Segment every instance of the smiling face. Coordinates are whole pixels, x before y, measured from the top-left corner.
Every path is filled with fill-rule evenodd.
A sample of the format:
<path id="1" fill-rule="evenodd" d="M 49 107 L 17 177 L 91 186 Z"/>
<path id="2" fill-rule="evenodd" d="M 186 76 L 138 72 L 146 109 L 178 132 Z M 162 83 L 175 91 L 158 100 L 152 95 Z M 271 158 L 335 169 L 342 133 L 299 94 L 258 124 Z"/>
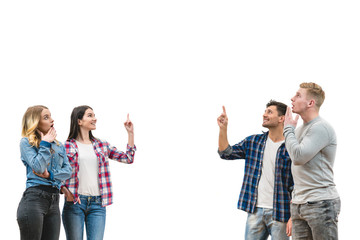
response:
<path id="1" fill-rule="evenodd" d="M 307 90 L 303 88 L 301 88 L 296 92 L 295 96 L 291 98 L 292 104 L 292 109 L 293 113 L 295 113 L 300 114 L 305 112 L 308 107 L 311 100 L 311 99 L 308 98 L 307 94 Z"/>
<path id="2" fill-rule="evenodd" d="M 96 120 L 95 115 L 92 109 L 88 108 L 85 112 L 85 113 L 82 119 L 77 121 L 80 127 L 80 129 L 88 131 L 94 130 L 96 129 L 96 125 L 97 119 Z"/>
<path id="3" fill-rule="evenodd" d="M 263 122 L 262 126 L 268 128 L 274 128 L 279 126 L 279 125 L 282 121 L 283 116 L 279 116 L 279 114 L 276 106 L 272 105 L 272 106 L 267 107 L 264 114 L 263 115 Z"/>
<path id="4" fill-rule="evenodd" d="M 46 134 L 50 129 L 50 128 L 54 126 L 54 120 L 52 119 L 50 111 L 47 109 L 43 109 L 41 113 L 41 117 L 38 126 L 38 130 L 39 130 L 44 134 Z"/>

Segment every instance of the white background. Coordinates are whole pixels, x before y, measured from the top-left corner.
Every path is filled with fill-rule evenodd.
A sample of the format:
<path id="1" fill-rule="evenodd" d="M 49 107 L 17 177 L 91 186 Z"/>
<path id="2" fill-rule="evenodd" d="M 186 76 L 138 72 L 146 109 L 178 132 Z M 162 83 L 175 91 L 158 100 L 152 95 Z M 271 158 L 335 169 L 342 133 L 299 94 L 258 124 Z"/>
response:
<path id="1" fill-rule="evenodd" d="M 268 101 L 274 99 L 288 104 L 302 82 L 313 81 L 321 85 L 327 94 L 320 114 L 335 127 L 338 138 L 338 151 L 334 169 L 336 185 L 342 200 L 339 228 L 340 239 L 353 239 L 357 233 L 359 212 L 358 208 L 359 158 L 358 124 L 359 118 L 357 103 L 360 59 L 359 8 L 358 1 L 216 1 L 212 0 L 152 1 L 1 1 L 0 6 L 0 42 L 1 166 L 1 236 L 8 235 L 7 239 L 19 239 L 16 210 L 25 186 L 25 168 L 20 160 L 19 143 L 21 136 L 21 119 L 27 107 L 37 104 L 47 105 L 52 113 L 59 140 L 63 142 L 69 133 L 70 113 L 75 106 L 86 104 L 93 108 L 98 119 L 95 136 L 108 141 L 125 151 L 127 136 L 123 124 L 128 112 L 135 127 L 135 143 L 138 148 L 133 166 L 112 162 L 111 169 L 115 204 L 107 208 L 106 239 L 243 239 L 246 213 L 236 209 L 238 196 L 242 182 L 244 161 L 223 161 L 217 155 L 218 128 L 216 120 L 225 104 L 229 118 L 229 142 L 235 144 L 250 134 L 261 133 L 262 114 Z M 66 239 L 63 228 L 60 239 Z"/>

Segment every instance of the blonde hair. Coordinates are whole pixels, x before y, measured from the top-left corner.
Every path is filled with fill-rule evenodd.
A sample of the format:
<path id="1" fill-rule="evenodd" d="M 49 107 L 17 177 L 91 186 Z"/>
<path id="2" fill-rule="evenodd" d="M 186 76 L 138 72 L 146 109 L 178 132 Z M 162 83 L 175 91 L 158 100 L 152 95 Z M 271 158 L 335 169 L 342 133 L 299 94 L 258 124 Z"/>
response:
<path id="1" fill-rule="evenodd" d="M 300 88 L 303 88 L 307 90 L 307 95 L 315 99 L 315 105 L 318 107 L 316 108 L 320 108 L 323 103 L 325 99 L 325 93 L 322 88 L 318 84 L 310 82 L 308 83 L 305 82 L 300 84 Z"/>
<path id="2" fill-rule="evenodd" d="M 37 105 L 28 108 L 25 113 L 22 120 L 22 137 L 27 137 L 29 141 L 30 145 L 34 146 L 38 148 L 40 144 L 41 140 L 41 136 L 37 131 L 39 123 L 41 118 L 41 114 L 44 109 L 49 109 L 46 107 L 41 105 Z"/>

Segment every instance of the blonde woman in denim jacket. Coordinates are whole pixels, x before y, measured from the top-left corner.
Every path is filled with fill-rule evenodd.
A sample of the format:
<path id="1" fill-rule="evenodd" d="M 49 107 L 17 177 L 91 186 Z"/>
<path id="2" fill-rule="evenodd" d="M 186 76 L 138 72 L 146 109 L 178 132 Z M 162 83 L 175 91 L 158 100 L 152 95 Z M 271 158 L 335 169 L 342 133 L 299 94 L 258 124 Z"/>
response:
<path id="1" fill-rule="evenodd" d="M 22 138 L 20 143 L 21 159 L 26 167 L 27 180 L 26 183 L 26 189 L 19 204 L 17 212 L 17 219 L 20 230 L 21 239 L 42 240 L 55 240 L 59 239 L 60 227 L 61 221 L 59 207 L 59 192 L 63 182 L 71 176 L 71 167 L 67 158 L 64 146 L 55 139 L 56 133 L 54 126 L 54 121 L 48 108 L 44 106 L 37 105 L 28 108 L 23 117 L 22 126 Z"/>
<path id="2" fill-rule="evenodd" d="M 71 120 L 70 133 L 68 139 L 65 143 L 66 152 L 72 167 L 72 173 L 71 178 L 66 181 L 64 189 L 65 201 L 62 216 L 66 235 L 68 240 L 83 240 L 84 225 L 85 225 L 87 238 L 89 240 L 99 240 L 103 239 L 105 229 L 106 211 L 106 206 L 112 204 L 112 194 L 111 179 L 108 159 L 112 159 L 121 162 L 129 164 L 133 163 L 135 151 L 133 125 L 128 116 L 124 125 L 128 133 L 128 143 L 126 152 L 119 151 L 116 147 L 111 146 L 108 142 L 95 138 L 92 134 L 92 130 L 96 129 L 96 119 L 93 109 L 88 106 L 80 106 L 73 109 L 71 116 Z"/>

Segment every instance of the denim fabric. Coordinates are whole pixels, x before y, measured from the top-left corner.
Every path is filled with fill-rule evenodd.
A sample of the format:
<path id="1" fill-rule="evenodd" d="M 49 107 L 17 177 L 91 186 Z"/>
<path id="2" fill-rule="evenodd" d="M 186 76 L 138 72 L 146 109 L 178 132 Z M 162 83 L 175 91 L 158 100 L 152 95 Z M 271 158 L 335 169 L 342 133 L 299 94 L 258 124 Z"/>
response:
<path id="1" fill-rule="evenodd" d="M 338 231 L 337 227 L 338 221 L 338 216 L 340 212 L 341 202 L 339 198 L 338 199 L 313 202 L 309 202 L 305 204 L 291 204 L 291 214 L 292 218 L 293 226 L 292 232 L 293 240 L 338 240 Z"/>
<path id="2" fill-rule="evenodd" d="M 60 189 L 63 181 L 67 180 L 71 175 L 72 169 L 67 157 L 66 152 L 64 146 L 55 142 L 50 143 L 43 141 L 41 141 L 39 148 L 30 145 L 28 138 L 22 138 L 20 142 L 21 159 L 26 167 L 27 180 L 26 183 L 26 188 L 42 185 L 54 186 Z M 44 172 L 46 168 L 50 174 L 50 179 L 41 178 L 32 172 L 34 171 L 40 174 Z"/>
<path id="3" fill-rule="evenodd" d="M 59 193 L 51 193 L 35 188 L 37 187 L 32 187 L 26 189 L 20 202 L 18 207 L 17 214 L 17 219 L 20 230 L 21 240 L 58 240 L 60 232 L 60 226 L 61 218 L 60 220 L 59 199 Z"/>
<path id="4" fill-rule="evenodd" d="M 106 207 L 101 206 L 101 196 L 86 196 L 80 195 L 81 204 L 79 203 L 74 204 L 73 202 L 69 202 L 65 201 L 62 215 L 63 223 L 66 232 L 67 240 L 83 240 L 84 223 L 86 227 L 87 240 L 102 240 L 104 235 L 106 216 Z"/>
<path id="5" fill-rule="evenodd" d="M 272 239 L 279 240 L 288 240 L 289 238 L 286 234 L 286 223 L 277 221 L 273 219 L 273 210 L 265 208 L 259 208 L 257 207 L 253 213 L 248 213 L 247 224 L 246 222 L 245 240 L 264 240 L 268 239 L 269 235 L 271 235 Z"/>

